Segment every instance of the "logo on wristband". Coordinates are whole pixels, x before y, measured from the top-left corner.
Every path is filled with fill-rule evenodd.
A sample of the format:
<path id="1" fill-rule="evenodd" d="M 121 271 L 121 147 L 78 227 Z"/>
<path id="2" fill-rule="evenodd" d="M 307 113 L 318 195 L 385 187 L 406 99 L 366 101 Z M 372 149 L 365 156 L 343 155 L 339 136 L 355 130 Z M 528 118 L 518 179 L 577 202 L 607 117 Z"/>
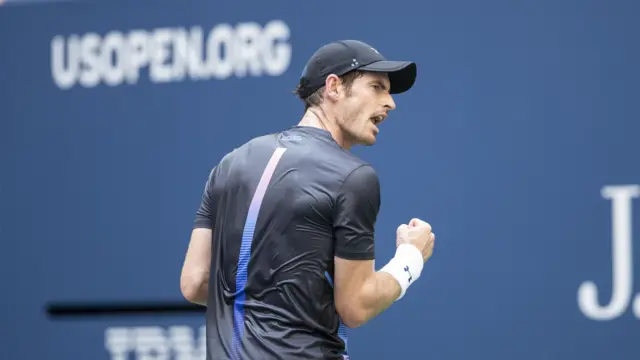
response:
<path id="1" fill-rule="evenodd" d="M 409 284 L 410 283 L 412 279 L 412 275 L 410 271 L 408 266 L 405 266 L 404 269 L 404 271 L 408 273 L 409 277 L 408 282 L 409 280 Z"/>

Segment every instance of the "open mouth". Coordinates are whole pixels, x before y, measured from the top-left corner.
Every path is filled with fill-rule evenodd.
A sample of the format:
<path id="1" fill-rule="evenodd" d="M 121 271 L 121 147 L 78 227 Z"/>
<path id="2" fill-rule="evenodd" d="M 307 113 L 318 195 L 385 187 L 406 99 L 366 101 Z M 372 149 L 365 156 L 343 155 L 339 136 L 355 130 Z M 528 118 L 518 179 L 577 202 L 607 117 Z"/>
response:
<path id="1" fill-rule="evenodd" d="M 384 119 L 384 116 L 382 115 L 378 115 L 370 118 L 370 119 L 376 126 L 380 124 Z"/>

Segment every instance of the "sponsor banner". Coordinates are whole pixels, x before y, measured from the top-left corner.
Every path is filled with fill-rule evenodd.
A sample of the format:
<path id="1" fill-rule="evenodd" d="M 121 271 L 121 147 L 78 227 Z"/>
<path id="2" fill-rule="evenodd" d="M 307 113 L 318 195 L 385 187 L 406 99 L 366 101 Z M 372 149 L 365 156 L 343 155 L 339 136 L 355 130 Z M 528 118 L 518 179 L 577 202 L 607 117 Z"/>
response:
<path id="1" fill-rule="evenodd" d="M 89 33 L 54 36 L 51 42 L 51 70 L 54 84 L 61 89 L 68 89 L 77 86 L 91 88 L 102 84 L 111 87 L 137 84 L 142 76 L 146 76 L 151 83 L 164 83 L 205 80 L 223 80 L 232 77 L 241 78 L 248 77 L 279 76 L 288 70 L 292 58 L 291 30 L 283 20 L 273 20 L 262 24 L 255 22 L 245 22 L 234 24 L 217 24 L 209 29 L 202 26 L 137 29 L 124 32 L 114 30 L 103 34 Z"/>

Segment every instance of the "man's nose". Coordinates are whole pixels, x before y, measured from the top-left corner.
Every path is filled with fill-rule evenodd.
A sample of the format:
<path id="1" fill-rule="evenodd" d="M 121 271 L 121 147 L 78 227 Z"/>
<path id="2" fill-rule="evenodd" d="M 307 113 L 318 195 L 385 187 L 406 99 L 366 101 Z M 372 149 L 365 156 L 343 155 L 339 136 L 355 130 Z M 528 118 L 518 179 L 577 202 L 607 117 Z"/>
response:
<path id="1" fill-rule="evenodd" d="M 385 102 L 385 107 L 389 109 L 390 110 L 394 110 L 396 107 L 396 105 L 393 99 L 393 98 L 389 93 L 388 97 Z"/>

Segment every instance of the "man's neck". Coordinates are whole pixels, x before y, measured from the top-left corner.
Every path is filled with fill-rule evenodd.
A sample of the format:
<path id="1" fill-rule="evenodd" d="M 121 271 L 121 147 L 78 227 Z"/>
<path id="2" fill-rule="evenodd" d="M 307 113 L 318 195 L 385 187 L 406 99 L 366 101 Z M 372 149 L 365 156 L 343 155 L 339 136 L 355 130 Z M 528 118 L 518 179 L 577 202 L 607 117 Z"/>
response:
<path id="1" fill-rule="evenodd" d="M 306 111 L 298 125 L 301 126 L 306 126 L 320 128 L 325 130 L 329 132 L 337 143 L 345 149 L 349 150 L 351 146 L 348 143 L 344 137 L 342 132 L 336 124 L 324 115 L 324 112 L 320 109 L 310 109 Z"/>

